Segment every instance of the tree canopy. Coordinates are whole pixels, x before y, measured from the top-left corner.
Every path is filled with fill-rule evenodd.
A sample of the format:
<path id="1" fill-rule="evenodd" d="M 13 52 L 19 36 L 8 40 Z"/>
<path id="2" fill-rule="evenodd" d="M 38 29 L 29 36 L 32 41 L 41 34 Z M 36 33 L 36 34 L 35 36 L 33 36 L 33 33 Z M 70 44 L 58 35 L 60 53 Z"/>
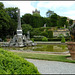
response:
<path id="1" fill-rule="evenodd" d="M 0 38 L 5 39 L 6 35 L 7 36 L 9 28 L 10 28 L 10 24 L 9 24 L 11 20 L 10 16 L 6 13 L 5 9 L 3 9 L 4 7 L 3 3 L 0 3 L 0 9 L 1 7 L 0 12 L 0 36 L 1 34 Z"/>
<path id="2" fill-rule="evenodd" d="M 49 17 L 54 14 L 54 11 L 49 10 L 46 12 L 46 16 Z"/>
<path id="3" fill-rule="evenodd" d="M 18 23 L 18 18 L 17 20 L 18 11 L 17 13 L 18 8 L 17 7 L 13 8 L 15 7 L 8 7 L 10 8 L 6 8 L 5 11 L 7 12 L 11 19 L 10 24 L 10 29 L 8 30 L 10 35 L 12 36 L 13 33 L 13 36 L 16 32 L 16 30 Z"/>
<path id="4" fill-rule="evenodd" d="M 44 24 L 46 24 L 46 27 L 60 27 L 58 28 L 64 27 L 65 24 L 67 28 L 68 25 L 72 25 L 73 24 L 73 20 L 69 20 L 69 22 L 67 21 L 67 17 L 62 17 L 58 15 L 55 13 L 53 12 L 55 11 L 49 10 L 46 12 L 46 16 L 48 17 L 43 17 L 39 15 L 41 14 L 34 13 L 36 14 L 32 14 L 34 15 L 27 13 L 23 15 L 22 14 L 21 21 L 23 32 L 23 34 L 27 34 L 25 33 L 30 29 L 31 30 L 33 28 L 39 28 L 44 27 Z M 4 8 L 4 5 L 1 1 L 0 3 L 0 36 L 1 34 L 0 38 L 5 39 L 7 35 L 11 36 L 12 37 L 15 33 L 16 35 L 16 31 L 18 23 L 17 14 L 19 13 L 17 11 L 18 7 L 14 7 Z M 38 31 L 39 30 L 35 30 L 31 33 L 34 34 L 35 34 L 35 31 L 39 36 Z M 41 34 L 45 34 L 47 33 L 43 33 Z"/>

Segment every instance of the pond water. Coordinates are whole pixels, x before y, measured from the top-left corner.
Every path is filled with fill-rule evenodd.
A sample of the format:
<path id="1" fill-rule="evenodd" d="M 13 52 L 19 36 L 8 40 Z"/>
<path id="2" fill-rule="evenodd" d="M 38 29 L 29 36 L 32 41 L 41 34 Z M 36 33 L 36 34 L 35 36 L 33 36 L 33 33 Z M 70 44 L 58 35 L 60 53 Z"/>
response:
<path id="1" fill-rule="evenodd" d="M 8 50 L 16 50 L 29 51 L 41 51 L 54 52 L 64 52 L 68 51 L 67 45 L 63 45 L 59 44 L 61 45 L 57 45 L 45 44 L 44 45 L 42 44 L 40 45 L 29 47 L 18 48 L 12 47 L 3 47 L 3 49 Z"/>

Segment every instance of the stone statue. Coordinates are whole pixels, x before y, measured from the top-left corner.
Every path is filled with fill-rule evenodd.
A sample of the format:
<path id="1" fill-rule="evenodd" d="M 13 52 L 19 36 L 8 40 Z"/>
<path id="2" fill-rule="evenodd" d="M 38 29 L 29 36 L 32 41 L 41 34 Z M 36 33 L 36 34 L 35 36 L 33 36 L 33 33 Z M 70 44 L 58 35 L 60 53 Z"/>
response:
<path id="1" fill-rule="evenodd" d="M 30 34 L 28 30 L 27 34 L 27 39 L 25 35 L 22 35 L 21 20 L 20 17 L 20 9 L 18 9 L 18 20 L 17 33 L 10 42 L 9 45 L 10 46 L 20 47 L 29 46 L 35 45 L 30 39 Z"/>
<path id="2" fill-rule="evenodd" d="M 46 27 L 46 23 L 45 22 L 44 27 Z"/>
<path id="3" fill-rule="evenodd" d="M 27 39 L 30 40 L 30 32 L 28 30 L 27 35 Z"/>

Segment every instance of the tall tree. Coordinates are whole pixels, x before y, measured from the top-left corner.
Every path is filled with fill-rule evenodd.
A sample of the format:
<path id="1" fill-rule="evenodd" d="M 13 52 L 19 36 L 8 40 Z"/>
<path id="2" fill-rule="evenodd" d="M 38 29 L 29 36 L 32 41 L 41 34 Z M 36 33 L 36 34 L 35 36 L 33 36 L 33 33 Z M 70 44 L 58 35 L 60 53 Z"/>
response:
<path id="1" fill-rule="evenodd" d="M 21 19 L 22 19 L 22 24 L 30 24 L 33 28 L 42 27 L 44 23 L 43 22 L 43 17 L 36 16 L 29 14 L 24 14 Z"/>
<path id="2" fill-rule="evenodd" d="M 71 18 L 69 21 L 69 25 L 72 25 L 73 24 L 73 20 Z"/>
<path id="3" fill-rule="evenodd" d="M 4 9 L 4 5 L 1 1 L 0 3 L 0 10 L 3 9 Z"/>
<path id="4" fill-rule="evenodd" d="M 10 17 L 6 12 L 4 8 L 4 7 L 3 3 L 0 3 L 0 36 L 1 34 L 0 38 L 2 38 L 4 40 L 8 34 L 8 31 L 10 27 L 10 23 L 9 25 L 11 18 Z"/>
<path id="5" fill-rule="evenodd" d="M 50 20 L 51 18 L 51 26 L 53 27 L 57 26 L 57 22 L 58 18 L 56 13 L 55 12 L 52 16 L 51 14 Z"/>
<path id="6" fill-rule="evenodd" d="M 27 13 L 28 14 L 24 14 L 22 17 L 22 24 L 30 24 L 32 21 L 32 15 Z"/>
<path id="7" fill-rule="evenodd" d="M 49 17 L 54 14 L 54 11 L 49 10 L 46 12 L 46 16 Z"/>
<path id="8" fill-rule="evenodd" d="M 31 31 L 32 30 L 32 26 L 31 26 L 28 24 L 22 24 L 23 34 L 26 35 L 27 33 L 27 31 Z"/>
<path id="9" fill-rule="evenodd" d="M 18 8 L 17 7 L 13 8 L 15 7 L 10 7 L 5 9 L 8 14 L 11 18 L 10 25 L 9 33 L 12 37 L 12 33 L 14 35 L 16 32 L 17 25 L 18 23 L 18 18 L 17 20 L 18 11 L 17 13 Z"/>
<path id="10" fill-rule="evenodd" d="M 61 26 L 64 27 L 62 26 L 66 25 L 67 19 L 67 17 L 61 17 Z"/>

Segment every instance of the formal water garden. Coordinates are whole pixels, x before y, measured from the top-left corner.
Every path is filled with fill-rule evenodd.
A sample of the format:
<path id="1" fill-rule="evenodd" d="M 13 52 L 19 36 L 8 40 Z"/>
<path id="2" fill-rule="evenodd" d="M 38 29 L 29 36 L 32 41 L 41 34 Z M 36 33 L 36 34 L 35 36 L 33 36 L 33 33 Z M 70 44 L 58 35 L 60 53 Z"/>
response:
<path id="1" fill-rule="evenodd" d="M 32 46 L 28 47 L 19 48 L 15 47 L 1 47 L 6 50 L 11 50 L 24 51 L 35 51 L 36 53 L 36 51 L 49 52 L 68 52 L 68 50 L 67 45 L 57 44 L 39 44 L 35 46 L 30 47 Z"/>
<path id="2" fill-rule="evenodd" d="M 33 64 L 27 61 L 26 59 L 37 59 L 41 60 L 56 61 L 72 63 L 75 63 L 75 30 L 75 24 L 73 24 L 73 20 L 69 19 L 69 23 L 67 20 L 67 17 L 63 17 L 59 16 L 55 13 L 53 11 L 49 11 L 46 13 L 48 17 L 41 17 L 40 14 L 33 13 L 33 15 L 29 14 L 24 14 L 21 18 L 20 15 L 20 9 L 16 7 L 14 8 L 12 7 L 8 8 L 4 8 L 3 2 L 2 4 L 0 1 L 0 16 L 1 14 L 0 21 L 0 74 L 40 74 L 36 66 Z M 38 12 L 37 9 L 36 11 Z"/>

